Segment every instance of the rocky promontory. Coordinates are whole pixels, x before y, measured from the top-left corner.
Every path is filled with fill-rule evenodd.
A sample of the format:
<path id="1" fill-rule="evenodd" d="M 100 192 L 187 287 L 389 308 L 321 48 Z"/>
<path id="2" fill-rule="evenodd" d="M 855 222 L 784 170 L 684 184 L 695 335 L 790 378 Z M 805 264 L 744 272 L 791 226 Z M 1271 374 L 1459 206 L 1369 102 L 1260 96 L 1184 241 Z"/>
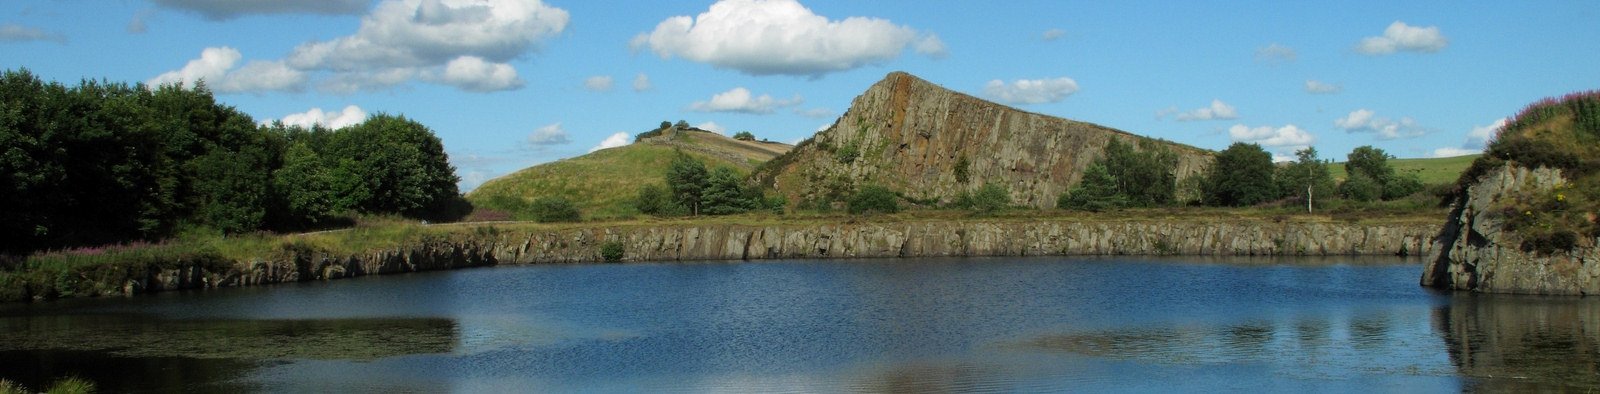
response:
<path id="1" fill-rule="evenodd" d="M 1547 192 L 1567 184 L 1561 170 L 1545 167 L 1534 169 L 1508 164 L 1489 173 L 1467 189 L 1456 204 L 1438 236 L 1439 248 L 1427 259 L 1421 283 L 1425 286 L 1480 292 L 1558 295 L 1579 295 L 1600 294 L 1600 249 L 1589 247 L 1545 253 L 1527 250 L 1521 246 L 1521 236 L 1504 230 L 1508 218 L 1503 209 L 1505 202 L 1525 194 Z"/>

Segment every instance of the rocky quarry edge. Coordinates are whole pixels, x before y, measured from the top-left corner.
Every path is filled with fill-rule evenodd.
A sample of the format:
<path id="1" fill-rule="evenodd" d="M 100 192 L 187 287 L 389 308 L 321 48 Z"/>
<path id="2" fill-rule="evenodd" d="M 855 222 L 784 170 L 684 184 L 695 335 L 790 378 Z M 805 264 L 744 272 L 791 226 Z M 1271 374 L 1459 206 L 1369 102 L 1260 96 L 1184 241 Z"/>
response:
<path id="1" fill-rule="evenodd" d="M 1261 220 L 1238 222 L 1149 222 L 988 221 L 766 225 L 708 224 L 613 226 L 507 230 L 490 226 L 428 238 L 410 245 L 349 255 L 332 254 L 308 248 L 286 248 L 276 256 L 237 262 L 230 266 L 198 265 L 159 269 L 115 283 L 102 283 L 96 295 L 110 296 L 183 289 L 231 287 L 497 265 L 602 262 L 602 244 L 617 243 L 624 247 L 623 261 L 671 261 L 972 256 L 1121 255 L 1197 255 L 1220 256 L 1249 255 L 1427 255 L 1433 252 L 1436 226 L 1419 224 L 1368 225 L 1356 223 L 1302 223 Z"/>
<path id="2" fill-rule="evenodd" d="M 1600 248 L 1582 247 L 1547 255 L 1521 251 L 1520 240 L 1513 234 L 1502 231 L 1505 221 L 1494 212 L 1493 207 L 1502 200 L 1523 189 L 1550 190 L 1565 182 L 1560 170 L 1541 167 L 1533 169 L 1512 165 L 1506 165 L 1482 177 L 1458 199 L 1437 238 L 1439 247 L 1429 254 L 1421 279 L 1423 286 L 1488 293 L 1508 293 L 1554 295 L 1583 295 L 1600 294 Z"/>

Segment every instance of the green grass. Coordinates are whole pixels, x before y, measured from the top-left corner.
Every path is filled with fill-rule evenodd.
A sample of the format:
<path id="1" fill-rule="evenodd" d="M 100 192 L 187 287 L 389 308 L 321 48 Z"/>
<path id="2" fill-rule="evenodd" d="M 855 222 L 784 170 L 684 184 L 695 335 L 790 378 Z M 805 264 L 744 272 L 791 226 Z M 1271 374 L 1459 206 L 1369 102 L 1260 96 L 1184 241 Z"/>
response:
<path id="1" fill-rule="evenodd" d="M 1399 174 L 1416 173 L 1424 185 L 1447 184 L 1454 183 L 1479 155 L 1468 155 L 1455 157 L 1437 158 L 1390 159 L 1387 163 Z M 1328 167 L 1332 176 L 1336 179 L 1347 179 L 1347 174 L 1344 163 L 1330 163 Z"/>

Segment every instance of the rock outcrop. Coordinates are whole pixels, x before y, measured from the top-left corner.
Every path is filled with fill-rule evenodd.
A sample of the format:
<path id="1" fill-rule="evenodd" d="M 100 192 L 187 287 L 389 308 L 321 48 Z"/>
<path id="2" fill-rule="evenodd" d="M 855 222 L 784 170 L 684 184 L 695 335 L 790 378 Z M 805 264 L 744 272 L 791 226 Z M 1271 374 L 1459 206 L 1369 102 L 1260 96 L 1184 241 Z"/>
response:
<path id="1" fill-rule="evenodd" d="M 1498 202 L 1529 190 L 1546 191 L 1566 183 L 1560 170 L 1545 168 L 1531 169 L 1509 164 L 1487 173 L 1459 196 L 1444 226 L 1438 234 L 1438 249 L 1427 259 L 1421 281 L 1424 286 L 1480 292 L 1558 295 L 1579 295 L 1600 294 L 1600 248 L 1586 247 L 1546 255 L 1522 250 L 1517 235 L 1503 231 L 1504 220 L 1494 208 Z"/>
<path id="2" fill-rule="evenodd" d="M 988 183 L 998 183 L 1009 188 L 1013 202 L 1034 207 L 1053 207 L 1057 197 L 1079 181 L 1085 168 L 1100 156 L 1102 148 L 1114 137 L 1134 145 L 1147 138 L 1098 125 L 1027 112 L 949 90 L 903 72 L 893 72 L 861 94 L 835 123 L 786 155 L 778 157 L 756 174 L 757 179 L 779 191 L 792 201 L 810 201 L 848 191 L 861 184 L 879 184 L 918 200 L 951 201 L 958 194 Z M 1163 141 L 1152 141 L 1170 149 L 1178 156 L 1177 177 L 1180 181 L 1202 172 L 1212 159 L 1210 151 Z"/>
<path id="3" fill-rule="evenodd" d="M 757 260 L 762 259 L 973 256 L 1114 255 L 1425 255 L 1433 251 L 1432 226 L 1403 224 L 1381 225 L 1247 221 L 1216 223 L 1197 221 L 1136 221 L 1090 222 L 1058 220 L 1010 221 L 997 219 L 976 221 L 928 221 L 871 223 L 742 225 L 734 224 L 706 224 L 638 226 L 552 227 L 541 230 L 512 230 L 489 227 L 468 228 L 400 247 L 374 250 L 351 255 L 332 254 L 310 247 L 286 246 L 274 254 L 232 264 L 179 264 L 146 272 L 83 279 L 107 282 L 93 285 L 93 295 L 121 295 L 181 289 L 232 287 L 496 265 L 601 262 L 601 246 L 613 242 L 623 245 L 625 261 Z"/>

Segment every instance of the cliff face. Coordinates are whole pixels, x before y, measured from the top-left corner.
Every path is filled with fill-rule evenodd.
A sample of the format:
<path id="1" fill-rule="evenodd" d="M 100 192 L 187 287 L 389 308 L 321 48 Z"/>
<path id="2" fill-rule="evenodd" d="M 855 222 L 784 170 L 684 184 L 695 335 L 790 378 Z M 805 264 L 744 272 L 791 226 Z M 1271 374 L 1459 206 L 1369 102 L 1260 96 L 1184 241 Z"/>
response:
<path id="1" fill-rule="evenodd" d="M 806 201 L 867 183 L 882 185 L 912 198 L 948 202 L 960 193 L 993 181 L 1009 188 L 1013 202 L 1034 207 L 1053 206 L 1057 197 L 1079 181 L 1084 169 L 1096 158 L 1113 137 L 1135 145 L 1144 137 L 1088 123 L 1026 112 L 952 91 L 902 72 L 894 72 L 862 93 L 832 126 L 778 159 L 756 176 L 794 201 Z M 1177 179 L 1181 180 L 1199 174 L 1212 161 L 1210 152 L 1184 145 L 1161 142 L 1178 156 Z"/>
<path id="2" fill-rule="evenodd" d="M 1600 248 L 1588 247 L 1547 255 L 1524 252 L 1516 235 L 1502 231 L 1504 220 L 1492 209 L 1497 203 L 1528 191 L 1547 191 L 1565 183 L 1560 170 L 1546 168 L 1530 169 L 1514 165 L 1505 165 L 1485 175 L 1467 189 L 1456 203 L 1438 237 L 1439 248 L 1429 256 L 1421 280 L 1421 285 L 1443 288 L 1481 292 L 1562 295 L 1600 294 Z"/>
<path id="3" fill-rule="evenodd" d="M 436 237 L 408 246 L 350 255 L 335 255 L 308 248 L 286 248 L 281 253 L 227 266 L 201 265 L 154 269 L 149 272 L 87 279 L 105 282 L 95 285 L 97 295 L 123 295 L 177 289 L 230 287 L 494 265 L 593 262 L 601 261 L 600 245 L 616 241 L 624 246 L 625 261 L 740 260 L 796 258 L 1089 255 L 1422 255 L 1432 252 L 1432 226 L 1325 223 L 1279 223 L 1267 221 L 1227 223 L 1179 222 L 1112 222 L 1038 221 L 1016 222 L 978 221 L 747 226 L 734 224 L 573 228 L 538 231 L 474 231 Z"/>

